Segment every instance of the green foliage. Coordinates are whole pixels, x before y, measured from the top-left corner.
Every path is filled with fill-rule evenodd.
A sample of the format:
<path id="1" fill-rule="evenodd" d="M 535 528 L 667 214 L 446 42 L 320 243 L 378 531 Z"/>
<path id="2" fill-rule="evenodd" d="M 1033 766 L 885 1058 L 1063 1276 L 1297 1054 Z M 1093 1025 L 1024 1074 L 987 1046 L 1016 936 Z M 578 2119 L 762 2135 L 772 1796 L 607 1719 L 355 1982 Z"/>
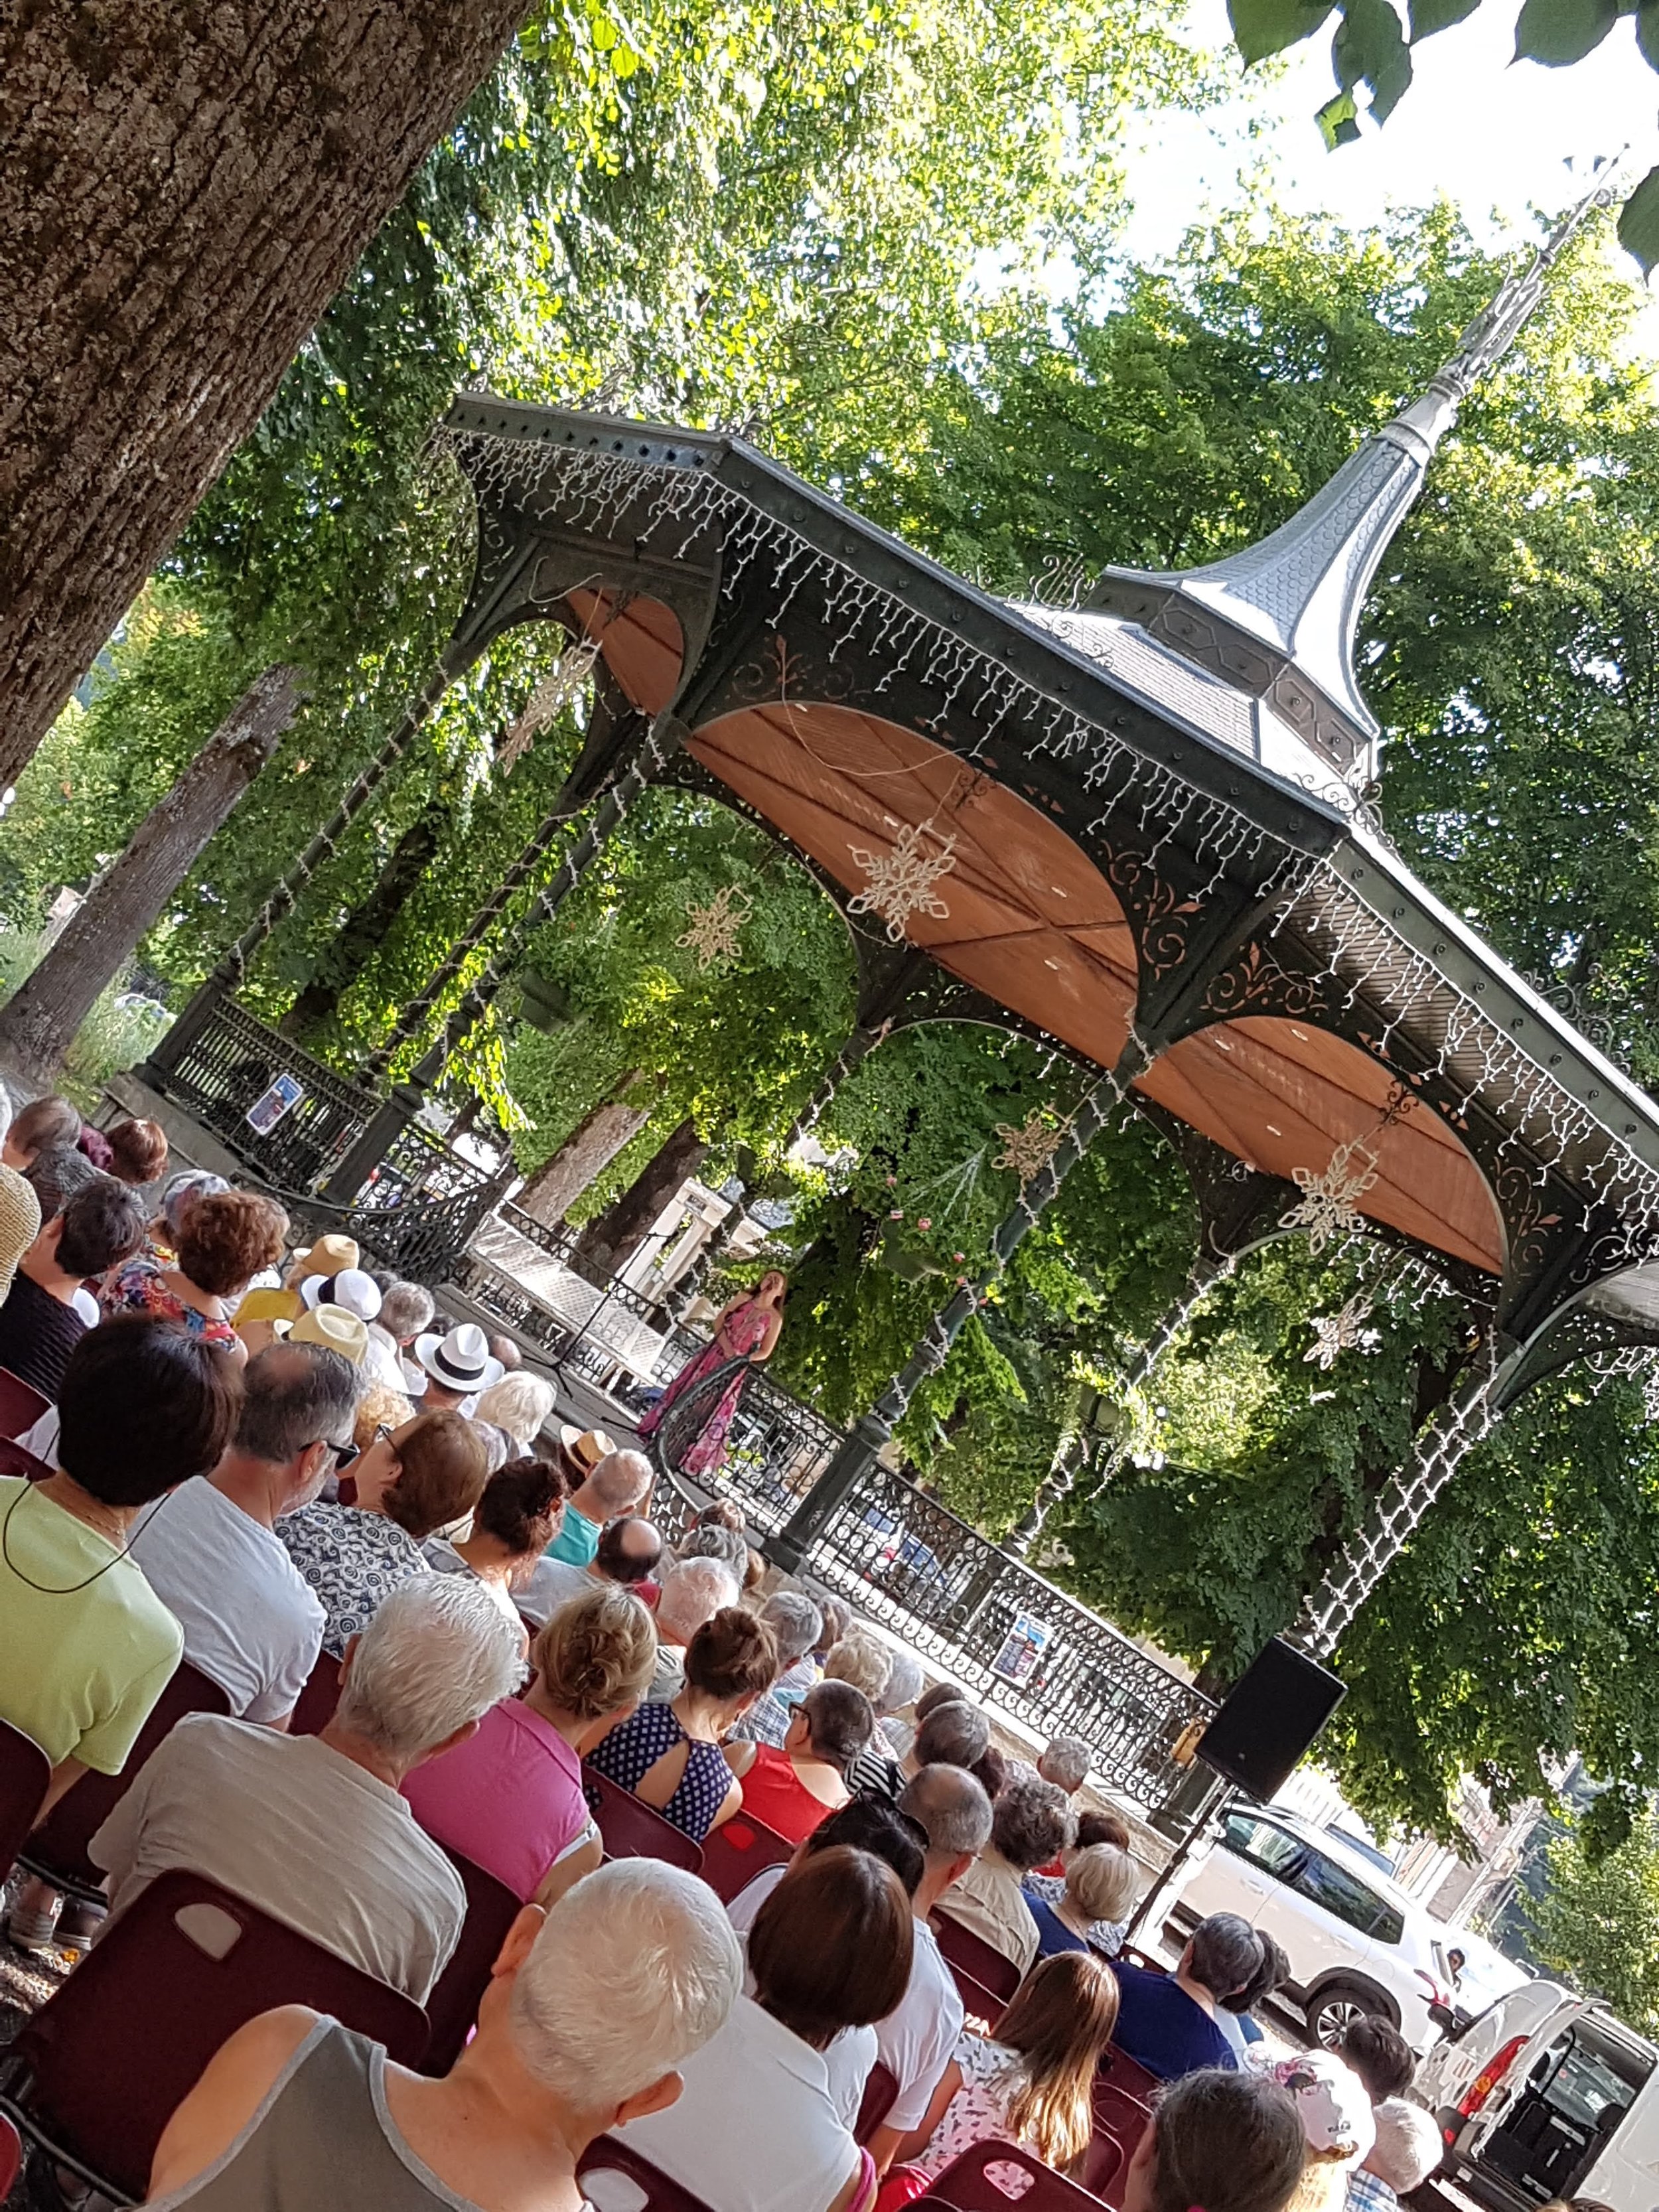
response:
<path id="1" fill-rule="evenodd" d="M 154 1003 L 129 991 L 118 979 L 98 997 L 66 1053 L 59 1079 L 63 1091 L 88 1115 L 99 1102 L 102 1085 L 113 1075 L 143 1057 L 160 1035 L 165 1019 Z M 9 995 L 18 988 L 41 959 L 46 946 L 42 937 L 0 929 L 0 994 Z"/>
<path id="2" fill-rule="evenodd" d="M 1533 1911 L 1532 1945 L 1543 1966 L 1588 1992 L 1603 1996 L 1622 2020 L 1642 2033 L 1659 2033 L 1659 1824 L 1650 1811 L 1621 1849 L 1600 1858 L 1586 1848 L 1577 1824 L 1556 1838 L 1549 1848 L 1547 1887 Z"/>

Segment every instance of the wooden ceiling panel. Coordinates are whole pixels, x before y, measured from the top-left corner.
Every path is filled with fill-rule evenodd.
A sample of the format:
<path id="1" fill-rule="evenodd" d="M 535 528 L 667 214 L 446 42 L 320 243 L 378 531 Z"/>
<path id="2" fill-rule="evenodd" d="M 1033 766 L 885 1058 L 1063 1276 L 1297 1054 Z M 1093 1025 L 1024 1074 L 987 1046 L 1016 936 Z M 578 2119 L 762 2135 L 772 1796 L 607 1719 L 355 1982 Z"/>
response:
<path id="1" fill-rule="evenodd" d="M 679 684 L 684 639 L 679 619 L 672 609 L 654 599 L 640 597 L 628 599 L 617 613 L 614 594 L 577 589 L 565 595 L 588 638 L 599 637 L 604 659 L 629 701 L 642 711 L 654 715 L 671 702 Z"/>

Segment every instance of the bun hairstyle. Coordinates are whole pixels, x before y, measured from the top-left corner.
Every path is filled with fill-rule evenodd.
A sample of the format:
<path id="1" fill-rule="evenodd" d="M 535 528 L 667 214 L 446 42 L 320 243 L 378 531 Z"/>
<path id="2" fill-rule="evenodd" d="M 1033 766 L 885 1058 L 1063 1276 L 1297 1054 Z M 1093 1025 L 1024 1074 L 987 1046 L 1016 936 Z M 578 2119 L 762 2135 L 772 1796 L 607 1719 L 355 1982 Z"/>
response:
<path id="1" fill-rule="evenodd" d="M 1153 2110 L 1153 2163 L 1149 2179 L 1152 2212 L 1282 2212 L 1298 2188 L 1304 2165 L 1305 2139 L 1293 2096 L 1269 2077 L 1230 2069 L 1206 2068 L 1167 2085 Z"/>
<path id="2" fill-rule="evenodd" d="M 638 1598 L 619 1585 L 596 1583 L 593 1589 L 559 1607 L 537 1637 L 530 1657 L 540 1678 L 539 1689 L 551 1705 L 585 1721 L 603 1718 L 641 1698 L 653 1677 L 658 1647 L 649 1613 Z"/>
<path id="3" fill-rule="evenodd" d="M 828 1679 L 813 1686 L 799 1707 L 808 1727 L 811 1751 L 843 1773 L 870 1742 L 875 1726 L 873 1709 L 865 1693 L 849 1682 Z"/>
<path id="4" fill-rule="evenodd" d="M 689 1686 L 720 1702 L 761 1695 L 771 1687 L 781 1670 L 777 1644 L 770 1627 L 738 1606 L 720 1609 L 697 1631 L 687 1650 L 684 1665 Z"/>
<path id="5" fill-rule="evenodd" d="M 493 1536 L 516 1559 L 539 1555 L 553 1539 L 560 1503 L 568 1495 L 568 1484 L 560 1467 L 530 1455 L 509 1460 L 489 1478 L 474 1510 L 474 1530 Z"/>

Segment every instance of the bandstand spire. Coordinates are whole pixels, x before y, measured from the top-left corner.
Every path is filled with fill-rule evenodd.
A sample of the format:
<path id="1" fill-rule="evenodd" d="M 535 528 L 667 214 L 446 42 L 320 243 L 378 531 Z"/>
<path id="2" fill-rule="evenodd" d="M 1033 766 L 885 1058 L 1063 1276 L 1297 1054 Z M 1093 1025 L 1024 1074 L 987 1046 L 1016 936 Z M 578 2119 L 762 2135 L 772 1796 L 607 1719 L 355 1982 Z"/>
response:
<path id="1" fill-rule="evenodd" d="M 1328 789 L 1333 773 L 1352 788 L 1363 787 L 1374 775 L 1379 727 L 1358 688 L 1352 653 L 1359 616 L 1378 563 L 1422 486 L 1432 455 L 1471 390 L 1500 362 L 1545 295 L 1546 278 L 1595 207 L 1608 204 L 1615 163 L 1601 167 L 1595 183 L 1462 333 L 1457 349 L 1415 400 L 1364 443 L 1302 510 L 1258 544 L 1218 562 L 1174 573 L 1106 569 L 1070 621 L 1049 621 L 1088 652 L 1092 647 L 1077 633 L 1096 615 L 1127 621 L 1219 680 L 1254 695 L 1267 711 L 1256 748 L 1263 764 Z M 1297 763 L 1295 741 L 1316 755 L 1313 763 Z"/>

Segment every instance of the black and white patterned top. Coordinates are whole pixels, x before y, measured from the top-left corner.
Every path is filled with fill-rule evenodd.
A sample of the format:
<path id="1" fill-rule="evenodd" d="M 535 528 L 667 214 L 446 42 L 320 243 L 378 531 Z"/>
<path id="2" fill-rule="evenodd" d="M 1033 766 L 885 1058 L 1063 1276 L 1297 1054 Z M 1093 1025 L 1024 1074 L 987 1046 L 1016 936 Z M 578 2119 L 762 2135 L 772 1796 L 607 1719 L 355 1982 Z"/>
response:
<path id="1" fill-rule="evenodd" d="M 383 1514 L 320 1502 L 281 1516 L 275 1529 L 298 1571 L 314 1592 L 325 1613 L 323 1649 L 339 1658 L 351 1638 L 361 1633 L 382 1601 L 413 1576 L 434 1571 L 418 1541 Z"/>

